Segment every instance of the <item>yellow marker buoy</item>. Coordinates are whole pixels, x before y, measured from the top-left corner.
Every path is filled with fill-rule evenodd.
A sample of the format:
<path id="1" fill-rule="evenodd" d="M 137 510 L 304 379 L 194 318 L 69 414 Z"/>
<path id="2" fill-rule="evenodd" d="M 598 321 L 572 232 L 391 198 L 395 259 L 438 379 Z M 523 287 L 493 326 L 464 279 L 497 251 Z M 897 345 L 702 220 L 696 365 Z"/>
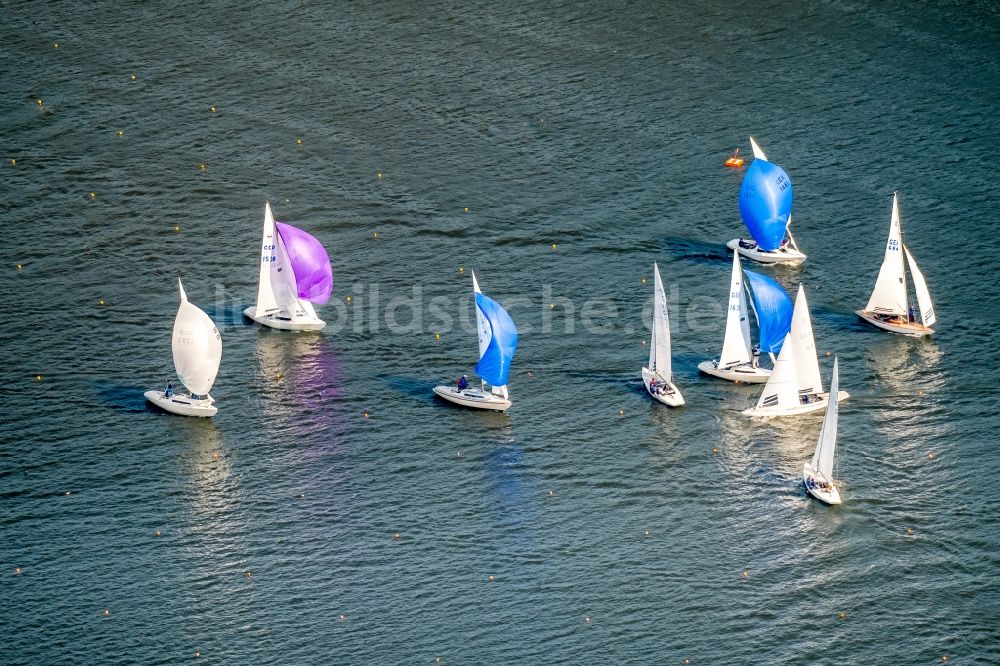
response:
<path id="1" fill-rule="evenodd" d="M 124 130 L 118 130 L 117 133 L 116 133 L 119 138 L 122 138 L 124 135 Z"/>
<path id="2" fill-rule="evenodd" d="M 156 537 L 160 537 L 161 536 L 161 532 L 160 530 L 156 530 L 154 533 L 155 538 Z"/>
<path id="3" fill-rule="evenodd" d="M 534 376 L 532 371 L 529 370 L 527 373 L 528 378 L 529 377 L 533 377 Z"/>
<path id="4" fill-rule="evenodd" d="M 218 452 L 214 452 L 213 454 L 213 458 L 214 460 L 218 460 L 220 458 L 220 454 Z"/>
<path id="5" fill-rule="evenodd" d="M 589 615 L 585 615 L 584 618 L 584 622 L 588 624 L 591 623 L 591 618 Z"/>
<path id="6" fill-rule="evenodd" d="M 54 42 L 53 44 L 53 48 L 55 49 L 59 49 L 60 48 L 60 44 L 58 42 Z"/>
<path id="7" fill-rule="evenodd" d="M 17 264 L 16 266 L 16 270 L 18 271 L 22 271 L 23 269 L 23 265 L 21 264 Z"/>
<path id="8" fill-rule="evenodd" d="M 840 612 L 838 617 L 841 621 L 842 620 L 846 619 L 846 613 L 844 612 Z"/>
<path id="9" fill-rule="evenodd" d="M 717 454 L 719 450 L 718 447 L 714 447 L 713 446 L 712 451 L 713 454 Z"/>
<path id="10" fill-rule="evenodd" d="M 459 459 L 460 459 L 462 455 L 460 450 L 459 449 L 456 453 L 456 458 Z"/>
<path id="11" fill-rule="evenodd" d="M 66 496 L 72 495 L 70 491 L 65 491 L 64 494 Z"/>
<path id="12" fill-rule="evenodd" d="M 376 239 L 378 238 L 378 232 L 373 232 L 373 238 Z"/>
<path id="13" fill-rule="evenodd" d="M 383 174 L 381 171 L 377 171 L 376 174 L 376 175 L 378 179 L 382 179 L 383 178 Z"/>
<path id="14" fill-rule="evenodd" d="M 345 299 L 347 303 L 351 303 L 352 301 L 352 296 L 348 295 Z"/>
<path id="15" fill-rule="evenodd" d="M 363 417 L 367 419 L 369 416 L 369 412 L 365 411 L 364 413 L 363 411 Z"/>
<path id="16" fill-rule="evenodd" d="M 440 333 L 435 333 L 435 340 L 439 341 L 441 338 L 441 337 Z"/>
<path id="17" fill-rule="evenodd" d="M 35 376 L 35 380 L 39 382 L 43 379 L 41 375 L 39 374 Z"/>
<path id="18" fill-rule="evenodd" d="M 99 299 L 98 304 L 98 305 L 103 306 L 106 304 L 104 299 Z"/>
<path id="19" fill-rule="evenodd" d="M 644 529 L 643 532 L 643 536 L 647 537 L 651 535 L 651 533 L 649 529 Z"/>
<path id="20" fill-rule="evenodd" d="M 204 163 L 200 163 L 199 166 L 199 168 L 201 172 L 205 172 L 207 169 L 207 165 Z"/>
<path id="21" fill-rule="evenodd" d="M 280 381 L 281 377 L 281 373 L 280 372 L 276 372 L 275 375 L 275 379 L 276 381 Z"/>
<path id="22" fill-rule="evenodd" d="M 933 460 L 934 458 L 935 457 L 933 452 L 929 452 L 927 455 L 928 460 Z"/>
<path id="23" fill-rule="evenodd" d="M 646 341 L 643 339 L 641 342 L 642 347 L 643 346 L 646 346 Z"/>
<path id="24" fill-rule="evenodd" d="M 647 283 L 647 280 L 644 276 L 641 280 L 641 284 L 644 285 L 648 284 Z"/>
<path id="25" fill-rule="evenodd" d="M 465 213 L 468 213 L 469 212 L 469 208 L 467 207 L 465 207 L 464 210 Z"/>
<path id="26" fill-rule="evenodd" d="M 133 72 L 130 76 L 130 80 L 132 81 L 136 81 L 137 77 L 138 76 L 134 73 Z"/>
<path id="27" fill-rule="evenodd" d="M 489 583 L 490 582 L 494 582 L 494 577 L 493 575 L 489 575 L 487 579 Z"/>
<path id="28" fill-rule="evenodd" d="M 551 245 L 551 249 L 554 250 L 558 249 L 557 248 L 557 244 L 556 243 L 552 243 Z"/>
<path id="29" fill-rule="evenodd" d="M 16 159 L 11 159 L 10 158 L 9 163 L 11 166 L 16 166 L 17 162 Z"/>
<path id="30" fill-rule="evenodd" d="M 303 143 L 301 137 L 297 137 L 299 138 L 296 138 L 296 144 L 298 145 L 302 145 Z"/>
<path id="31" fill-rule="evenodd" d="M 288 203 L 290 203 L 290 198 L 286 197 L 284 199 L 283 197 L 283 202 L 287 204 Z"/>
<path id="32" fill-rule="evenodd" d="M 194 655 L 196 658 L 200 658 L 200 651 L 195 651 Z"/>
<path id="33" fill-rule="evenodd" d="M 105 610 L 104 608 L 103 615 L 105 617 L 109 617 L 110 615 L 110 610 L 106 608 Z"/>
<path id="34" fill-rule="evenodd" d="M 439 663 L 441 662 L 441 658 L 440 656 L 436 656 L 435 659 L 435 663 Z"/>
<path id="35" fill-rule="evenodd" d="M 554 310 L 555 309 L 555 305 L 554 303 L 550 303 L 549 306 L 550 310 Z"/>
<path id="36" fill-rule="evenodd" d="M 749 573 L 748 570 L 744 569 L 741 575 L 743 579 L 745 579 L 749 577 Z"/>
<path id="37" fill-rule="evenodd" d="M 686 658 L 682 660 L 682 664 L 683 664 L 686 666 L 690 664 L 690 659 Z"/>
<path id="38" fill-rule="evenodd" d="M 43 105 L 43 100 L 39 98 L 36 101 L 38 107 L 42 107 Z"/>
<path id="39" fill-rule="evenodd" d="M 14 571 L 15 575 L 20 575 L 22 572 L 22 568 L 20 567 L 16 567 Z"/>
<path id="40" fill-rule="evenodd" d="M 177 225 L 174 226 L 174 230 L 177 234 L 178 233 L 181 231 L 181 228 Z"/>
<path id="41" fill-rule="evenodd" d="M 909 535 L 913 535 L 914 531 L 912 527 L 908 527 L 906 530 L 906 534 Z"/>
<path id="42" fill-rule="evenodd" d="M 553 489 L 549 489 L 547 495 L 551 497 L 556 495 Z"/>
<path id="43" fill-rule="evenodd" d="M 244 574 L 245 578 L 251 578 L 253 574 L 252 570 L 247 570 Z"/>
<path id="44" fill-rule="evenodd" d="M 212 113 L 216 113 L 217 111 L 217 107 L 214 105 L 213 104 L 210 108 L 210 110 Z"/>
<path id="45" fill-rule="evenodd" d="M 96 198 L 96 192 L 92 191 L 89 194 L 89 198 L 93 200 L 94 199 Z"/>
<path id="46" fill-rule="evenodd" d="M 402 535 L 398 532 L 397 532 L 395 533 L 394 534 L 394 540 L 400 540 L 401 536 Z"/>
<path id="47" fill-rule="evenodd" d="M 338 617 L 339 621 L 343 622 L 344 620 L 345 622 L 346 618 L 345 614 L 341 613 Z"/>
<path id="48" fill-rule="evenodd" d="M 618 415 L 621 416 L 625 415 L 624 414 L 624 410 L 623 409 L 619 409 Z"/>
<path id="49" fill-rule="evenodd" d="M 464 274 L 464 266 L 460 266 L 458 269 L 458 271 L 460 274 Z"/>
<path id="50" fill-rule="evenodd" d="M 948 655 L 943 655 L 941 659 L 942 659 L 942 663 L 947 663 L 949 659 Z"/>

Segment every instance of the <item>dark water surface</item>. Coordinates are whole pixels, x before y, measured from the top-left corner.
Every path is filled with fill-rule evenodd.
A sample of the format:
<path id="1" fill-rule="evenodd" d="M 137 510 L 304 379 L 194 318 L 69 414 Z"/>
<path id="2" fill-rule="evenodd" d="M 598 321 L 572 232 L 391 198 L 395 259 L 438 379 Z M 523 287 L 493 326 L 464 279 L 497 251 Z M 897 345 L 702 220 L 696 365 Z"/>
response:
<path id="1" fill-rule="evenodd" d="M 265 3 L 239 10 L 222 3 L 2 3 L 0 70 L 4 243 L 0 246 L 5 372 L 0 460 L 0 663 L 434 663 L 776 663 L 953 664 L 1000 662 L 1000 521 L 997 517 L 998 317 L 989 286 L 996 271 L 996 153 L 1000 140 L 1000 15 L 994 2 L 734 2 L 665 3 Z M 736 197 L 741 175 L 721 167 L 726 154 L 753 134 L 796 183 L 795 233 L 809 259 L 800 269 L 763 269 L 791 289 L 806 284 L 824 376 L 839 354 L 843 389 L 838 470 L 846 503 L 833 509 L 806 499 L 799 478 L 817 437 L 821 415 L 757 424 L 739 415 L 758 391 L 699 376 L 696 364 L 719 353 L 729 262 L 723 243 L 741 232 Z M 262 205 L 269 199 L 279 219 L 307 228 L 330 250 L 337 285 L 322 334 L 288 334 L 245 325 L 238 312 L 255 298 Z M 224 360 L 214 391 L 220 411 L 211 421 L 168 416 L 146 408 L 141 393 L 172 376 L 170 341 L 178 278 L 223 331 Z M 468 330 L 471 268 L 487 293 L 507 303 L 523 335 L 509 386 L 514 405 L 507 415 L 466 412 L 433 401 L 430 387 L 472 370 L 476 339 Z M 939 333 L 927 341 L 890 336 L 857 321 L 881 262 L 893 191 L 899 191 L 906 236 L 935 296 Z M 654 259 L 671 291 L 676 377 L 689 404 L 675 411 L 652 404 L 639 383 Z"/>

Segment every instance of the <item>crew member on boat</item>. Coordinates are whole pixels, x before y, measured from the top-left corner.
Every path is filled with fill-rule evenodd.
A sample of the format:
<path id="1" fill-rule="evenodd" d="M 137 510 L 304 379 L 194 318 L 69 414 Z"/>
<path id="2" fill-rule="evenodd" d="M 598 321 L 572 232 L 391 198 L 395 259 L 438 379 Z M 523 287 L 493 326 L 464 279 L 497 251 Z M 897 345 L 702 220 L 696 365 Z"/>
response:
<path id="1" fill-rule="evenodd" d="M 468 388 L 468 382 L 467 375 L 463 374 L 458 381 L 458 391 L 462 391 Z"/>

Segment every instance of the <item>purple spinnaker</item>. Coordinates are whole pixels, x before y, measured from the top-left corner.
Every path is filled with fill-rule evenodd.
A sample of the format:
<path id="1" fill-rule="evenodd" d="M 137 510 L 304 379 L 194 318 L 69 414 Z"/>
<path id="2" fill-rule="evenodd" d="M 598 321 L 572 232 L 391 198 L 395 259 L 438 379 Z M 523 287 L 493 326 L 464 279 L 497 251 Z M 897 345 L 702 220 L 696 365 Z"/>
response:
<path id="1" fill-rule="evenodd" d="M 316 304 L 323 304 L 327 302 L 333 290 L 332 268 L 326 250 L 317 239 L 305 231 L 281 222 L 275 222 L 295 276 L 298 297 Z"/>

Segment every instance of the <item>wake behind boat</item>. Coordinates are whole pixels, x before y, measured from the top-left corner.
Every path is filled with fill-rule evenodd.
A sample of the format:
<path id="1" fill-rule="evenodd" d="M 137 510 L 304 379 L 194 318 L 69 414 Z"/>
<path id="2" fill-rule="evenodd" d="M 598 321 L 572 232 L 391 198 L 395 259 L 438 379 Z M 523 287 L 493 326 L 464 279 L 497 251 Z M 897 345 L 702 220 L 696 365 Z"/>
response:
<path id="1" fill-rule="evenodd" d="M 750 259 L 763 263 L 784 263 L 796 266 L 807 258 L 799 249 L 790 231 L 793 190 L 791 180 L 781 167 L 769 161 L 755 140 L 750 138 L 755 160 L 747 170 L 742 183 L 739 196 L 740 215 L 754 239 L 750 240 L 740 238 L 729 241 L 727 247 Z"/>
<path id="2" fill-rule="evenodd" d="M 293 226 L 274 221 L 270 205 L 266 201 L 265 206 L 258 293 L 256 304 L 245 309 L 245 316 L 263 325 L 277 329 L 303 331 L 317 331 L 325 327 L 325 322 L 317 317 L 313 304 L 326 304 L 333 290 L 332 269 L 327 252 L 318 240 L 306 232 Z"/>
<path id="3" fill-rule="evenodd" d="M 862 319 L 876 327 L 895 333 L 915 337 L 919 337 L 934 334 L 932 327 L 936 320 L 933 304 L 925 280 L 914 259 L 902 240 L 902 228 L 898 207 L 898 195 L 894 193 L 889 233 L 883 262 L 873 291 L 865 308 L 856 312 Z M 918 312 L 914 310 L 909 297 L 906 278 L 906 265 L 912 276 Z"/>
<path id="4" fill-rule="evenodd" d="M 672 381 L 671 343 L 668 313 L 663 285 L 657 265 L 654 261 L 654 306 L 648 365 L 642 368 L 643 383 L 648 393 L 660 403 L 673 407 L 685 405 L 684 398 Z"/>
<path id="5" fill-rule="evenodd" d="M 770 353 L 773 362 L 773 353 L 780 351 L 781 344 L 791 325 L 793 305 L 785 292 L 773 279 L 746 270 L 747 280 L 744 284 L 738 253 L 734 253 L 725 336 L 720 359 L 703 361 L 698 366 L 699 370 L 707 374 L 739 383 L 765 383 L 772 371 L 759 365 L 760 352 Z M 754 313 L 758 321 L 759 345 L 751 347 L 747 301 L 743 286 L 751 294 Z"/>
<path id="6" fill-rule="evenodd" d="M 214 400 L 209 394 L 216 377 L 221 360 L 222 344 L 218 329 L 205 312 L 188 301 L 180 279 L 178 285 L 181 301 L 175 320 L 172 335 L 172 349 L 175 368 L 178 378 L 192 394 L 186 395 L 175 393 L 169 381 L 164 391 L 150 390 L 145 392 L 144 397 L 157 407 L 179 415 L 203 417 L 212 417 L 218 412 Z"/>
<path id="7" fill-rule="evenodd" d="M 808 493 L 827 504 L 836 505 L 841 503 L 840 494 L 833 477 L 833 471 L 839 408 L 839 382 L 838 359 L 835 357 L 831 381 L 830 398 L 812 461 L 803 464 L 803 481 Z"/>
<path id="8" fill-rule="evenodd" d="M 479 350 L 480 357 L 475 370 L 482 380 L 480 388 L 471 388 L 464 374 L 456 387 L 441 384 L 433 389 L 435 395 L 447 401 L 469 408 L 506 411 L 511 405 L 506 384 L 518 341 L 518 333 L 510 316 L 500 305 L 482 293 L 473 271 L 472 277 L 477 319 Z M 492 387 L 487 391 L 488 382 Z"/>

